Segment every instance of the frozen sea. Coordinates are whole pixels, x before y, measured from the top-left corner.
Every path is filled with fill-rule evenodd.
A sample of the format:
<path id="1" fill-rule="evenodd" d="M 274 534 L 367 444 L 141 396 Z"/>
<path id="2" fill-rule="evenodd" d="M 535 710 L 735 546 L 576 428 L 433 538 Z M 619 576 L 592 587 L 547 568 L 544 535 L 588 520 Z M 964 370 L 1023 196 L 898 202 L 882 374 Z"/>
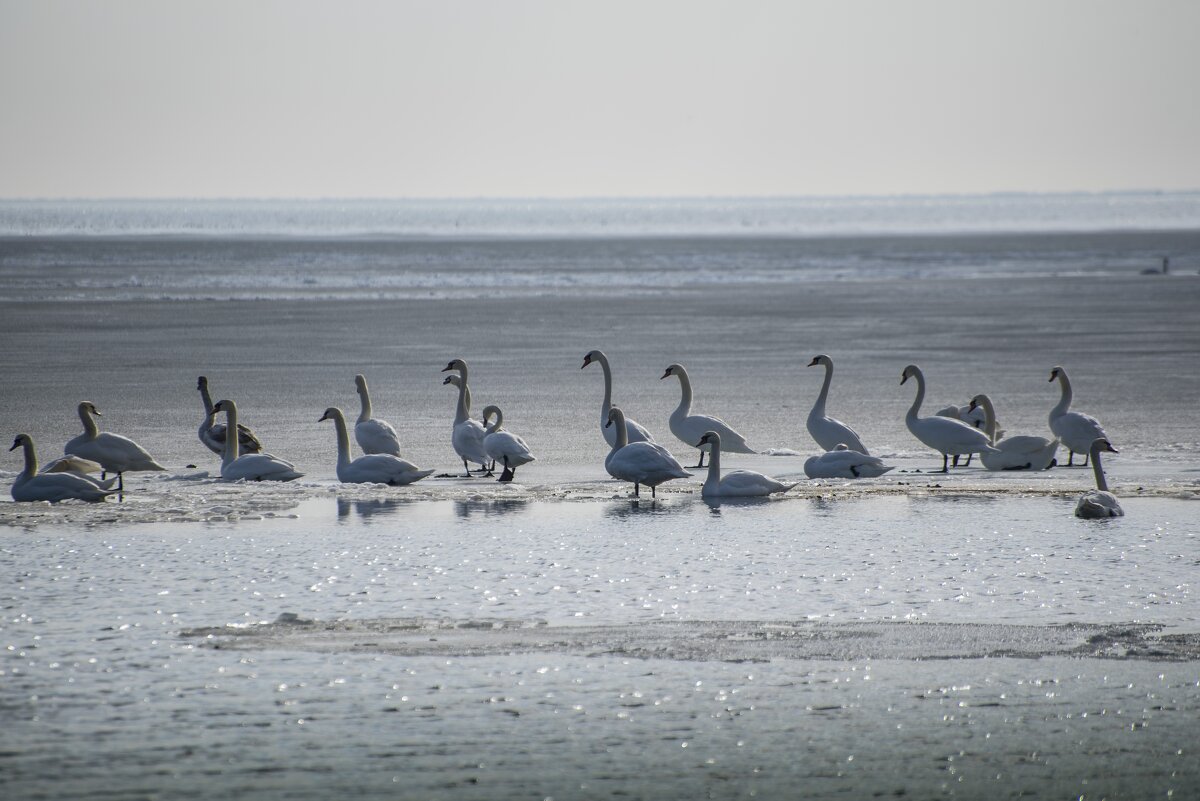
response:
<path id="1" fill-rule="evenodd" d="M 1193 584 L 1200 564 L 1200 194 L 1131 194 L 930 198 L 662 201 L 0 202 L 0 432 L 33 434 L 44 460 L 78 432 L 77 401 L 96 402 L 104 429 L 133 436 L 171 469 L 165 474 L 127 474 L 125 498 L 100 505 L 0 503 L 0 794 L 5 798 L 1187 798 L 1200 796 L 1200 613 Z M 1069 369 L 1077 408 L 1100 418 L 1118 450 L 1104 465 L 1127 516 L 1100 522 L 1073 518 L 1074 499 L 1092 483 L 1090 469 L 990 474 L 974 465 L 950 473 L 903 426 L 914 388 L 898 383 L 905 364 L 921 364 L 930 383 L 926 412 L 988 392 L 1008 433 L 1048 435 L 1046 414 L 1059 398 L 1050 367 Z M 802 482 L 783 498 L 715 504 L 699 498 L 700 474 L 637 500 L 603 472 L 599 367 L 579 368 L 594 347 L 612 359 L 616 401 L 690 465 L 696 455 L 666 429 L 679 383 L 658 378 L 672 361 L 689 368 L 697 410 L 731 421 L 760 453 L 725 461 Z M 404 489 L 336 484 L 330 404 L 357 413 L 353 374 L 367 374 L 377 415 L 397 425 L 406 457 L 441 474 L 460 471 L 448 441 L 456 396 L 439 370 L 455 356 L 470 363 L 475 411 L 495 402 L 539 457 L 510 484 L 438 476 Z M 201 373 L 304 478 L 286 485 L 227 484 L 194 434 L 203 414 L 195 383 Z M 807 363 L 820 352 L 837 362 L 829 409 L 896 469 L 878 480 L 806 480 L 802 461 L 817 450 L 803 426 L 823 376 Z M 0 461 L 5 486 L 21 467 L 16 451 Z M 1142 275 L 1170 258 L 1169 275 Z"/>

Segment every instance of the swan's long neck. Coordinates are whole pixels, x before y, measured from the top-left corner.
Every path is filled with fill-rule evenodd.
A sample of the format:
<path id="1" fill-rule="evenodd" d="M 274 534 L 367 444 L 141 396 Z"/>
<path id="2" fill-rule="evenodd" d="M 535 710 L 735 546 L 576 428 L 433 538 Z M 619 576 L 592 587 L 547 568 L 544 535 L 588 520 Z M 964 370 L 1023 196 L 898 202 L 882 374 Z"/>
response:
<path id="1" fill-rule="evenodd" d="M 78 408 L 78 413 L 84 428 L 84 433 L 91 439 L 97 438 L 99 430 L 88 406 L 84 404 L 80 404 Z"/>
<path id="2" fill-rule="evenodd" d="M 680 380 L 681 392 L 681 398 L 680 402 L 672 416 L 687 416 L 690 412 L 690 408 L 692 400 L 692 389 L 689 378 L 685 370 L 680 369 L 676 374 Z"/>
<path id="3" fill-rule="evenodd" d="M 719 485 L 721 472 L 720 466 L 721 456 L 721 447 L 719 441 L 710 441 L 710 460 L 708 468 L 708 472 L 705 483 L 706 486 L 715 486 Z"/>
<path id="4" fill-rule="evenodd" d="M 372 419 L 372 406 L 368 388 L 365 380 L 359 382 L 359 391 L 361 402 L 361 410 L 357 422 L 361 423 Z"/>
<path id="5" fill-rule="evenodd" d="M 913 372 L 913 376 L 917 383 L 917 392 L 913 403 L 906 415 L 906 421 L 911 422 L 918 420 L 919 411 L 925 397 L 925 381 L 922 372 L 918 369 Z"/>
<path id="6" fill-rule="evenodd" d="M 337 449 L 338 453 L 337 462 L 338 467 L 342 468 L 346 466 L 350 463 L 350 444 L 347 424 L 343 413 L 339 409 L 332 417 L 336 428 L 337 438 Z"/>
<path id="7" fill-rule="evenodd" d="M 38 461 L 34 445 L 32 439 L 26 438 L 23 442 L 23 452 L 25 463 L 24 469 L 19 478 L 23 480 L 27 480 L 35 475 L 38 469 Z"/>
<path id="8" fill-rule="evenodd" d="M 206 415 L 211 415 L 212 411 L 213 405 L 207 382 L 205 381 L 200 384 L 200 391 Z"/>
<path id="9" fill-rule="evenodd" d="M 1058 374 L 1058 378 L 1062 393 L 1059 403 L 1050 411 L 1050 420 L 1059 417 L 1068 411 L 1072 401 L 1073 395 L 1072 388 L 1068 377 L 1065 372 L 1060 370 Z"/>
<path id="10" fill-rule="evenodd" d="M 980 405 L 983 407 L 985 415 L 985 430 L 989 438 L 990 444 L 995 445 L 996 437 L 996 418 L 993 404 L 987 396 L 980 396 Z"/>
<path id="11" fill-rule="evenodd" d="M 454 424 L 457 425 L 463 423 L 469 418 L 470 408 L 470 403 L 469 392 L 465 380 L 459 381 L 459 395 Z"/>
<path id="12" fill-rule="evenodd" d="M 503 412 L 497 408 L 495 410 L 495 421 L 486 429 L 488 433 L 494 433 L 497 431 L 501 430 L 503 422 Z"/>
<path id="13" fill-rule="evenodd" d="M 239 457 L 239 438 L 237 434 L 238 416 L 236 406 L 230 401 L 226 407 L 227 422 L 225 444 L 223 458 L 223 465 L 228 464 Z"/>
<path id="14" fill-rule="evenodd" d="M 616 428 L 615 435 L 615 440 L 611 452 L 613 453 L 628 445 L 628 433 L 625 418 L 622 412 L 618 409 L 612 416 L 612 426 Z"/>
<path id="15" fill-rule="evenodd" d="M 1092 465 L 1098 491 L 1108 492 L 1108 487 L 1104 473 L 1101 464 L 1100 449 L 1093 447 L 1091 450 Z"/>
<path id="16" fill-rule="evenodd" d="M 604 381 L 604 392 L 601 410 L 601 422 L 602 426 L 607 424 L 609 412 L 611 408 L 612 386 L 612 379 L 610 366 L 606 356 L 600 355 L 597 360 L 602 368 Z"/>
<path id="17" fill-rule="evenodd" d="M 825 417 L 826 404 L 833 373 L 833 367 L 832 363 L 824 363 L 825 373 L 823 384 L 817 399 L 810 414 L 810 417 Z"/>

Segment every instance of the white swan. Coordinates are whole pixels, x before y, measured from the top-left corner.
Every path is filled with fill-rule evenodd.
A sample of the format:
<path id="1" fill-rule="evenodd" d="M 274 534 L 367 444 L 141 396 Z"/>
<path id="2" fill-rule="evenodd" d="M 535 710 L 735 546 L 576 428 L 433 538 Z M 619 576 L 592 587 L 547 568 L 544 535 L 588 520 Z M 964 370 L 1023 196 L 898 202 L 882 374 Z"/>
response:
<path id="1" fill-rule="evenodd" d="M 640 495 L 640 485 L 644 484 L 651 487 L 652 497 L 656 497 L 656 487 L 669 480 L 691 476 L 664 447 L 656 443 L 644 441 L 629 443 L 626 422 L 622 409 L 614 406 L 610 408 L 608 424 L 614 432 L 615 441 L 605 460 L 605 469 L 614 478 L 635 483 L 635 495 Z"/>
<path id="2" fill-rule="evenodd" d="M 880 458 L 855 451 L 843 443 L 839 443 L 835 448 L 823 454 L 808 458 L 804 465 L 804 473 L 810 478 L 843 478 L 878 477 L 895 468 L 891 466 L 885 466 Z"/>
<path id="3" fill-rule="evenodd" d="M 205 411 L 205 416 L 198 430 L 198 437 L 206 447 L 218 455 L 223 455 L 226 432 L 226 424 L 216 422 L 212 413 L 213 405 L 206 376 L 199 376 L 196 388 L 200 391 Z M 243 424 L 238 425 L 239 442 L 239 451 L 245 453 L 260 453 L 263 449 L 262 443 L 251 429 Z"/>
<path id="4" fill-rule="evenodd" d="M 247 454 L 241 455 L 239 448 L 239 437 L 226 437 L 221 470 L 221 477 L 226 480 L 281 481 L 290 481 L 304 476 L 291 463 L 267 453 Z M 226 399 L 218 402 L 214 405 L 212 415 L 225 411 L 227 420 L 227 430 L 237 430 L 237 409 L 234 402 Z"/>
<path id="5" fill-rule="evenodd" d="M 943 467 L 941 472 L 949 472 L 949 455 L 954 454 L 958 455 L 985 452 L 995 452 L 984 433 L 958 420 L 939 416 L 920 418 L 919 411 L 925 395 L 925 380 L 922 370 L 915 365 L 908 365 L 902 372 L 901 386 L 911 377 L 915 377 L 917 382 L 916 398 L 906 415 L 906 424 L 911 433 L 920 441 L 943 455 Z"/>
<path id="6" fill-rule="evenodd" d="M 617 440 L 616 429 L 609 426 L 609 412 L 612 407 L 611 403 L 612 391 L 612 378 L 610 364 L 605 354 L 599 350 L 593 350 L 585 354 L 581 368 L 586 368 L 591 363 L 596 362 L 600 364 L 603 372 L 604 384 L 604 394 L 601 407 L 600 417 L 601 433 L 611 448 Z M 654 442 L 653 436 L 642 426 L 630 418 L 625 418 L 627 430 L 627 435 L 629 443 L 643 441 Z"/>
<path id="7" fill-rule="evenodd" d="M 986 469 L 993 471 L 1008 470 L 1044 470 L 1054 465 L 1054 459 L 1059 443 L 1057 439 L 1052 440 L 1032 435 L 1017 435 L 997 440 L 994 406 L 987 394 L 978 394 L 971 400 L 971 409 L 982 409 L 985 417 L 984 429 L 997 453 L 982 453 L 981 461 Z"/>
<path id="8" fill-rule="evenodd" d="M 339 481 L 346 483 L 374 483 L 400 486 L 414 483 L 434 473 L 432 469 L 422 470 L 414 464 L 395 455 L 382 453 L 368 454 L 352 460 L 347 424 L 342 409 L 330 406 L 318 421 L 333 420 L 336 428 L 338 454 L 336 471 Z"/>
<path id="9" fill-rule="evenodd" d="M 1109 492 L 1101 464 L 1100 452 L 1118 453 L 1105 438 L 1097 438 L 1092 444 L 1089 450 L 1096 482 L 1097 490 L 1085 494 L 1079 498 L 1075 511 L 1077 517 L 1091 519 L 1123 516 L 1124 513 L 1115 495 Z"/>
<path id="10" fill-rule="evenodd" d="M 400 445 L 397 432 L 393 426 L 385 420 L 373 418 L 371 400 L 365 376 L 358 374 L 355 378 L 356 388 L 361 400 L 361 410 L 355 426 L 355 439 L 365 454 L 388 454 L 399 457 L 400 453 Z"/>
<path id="11" fill-rule="evenodd" d="M 1074 453 L 1085 453 L 1084 466 L 1088 465 L 1088 455 L 1095 439 L 1108 439 L 1108 436 L 1097 419 L 1083 413 L 1069 411 L 1073 396 L 1070 380 L 1064 368 L 1056 365 L 1052 370 L 1049 381 L 1059 380 L 1062 394 L 1059 403 L 1049 412 L 1049 426 L 1051 430 L 1070 451 L 1068 467 L 1073 466 Z"/>
<path id="12" fill-rule="evenodd" d="M 115 486 L 118 480 L 115 476 L 108 479 L 101 479 L 90 474 L 99 473 L 103 470 L 101 465 L 91 460 L 68 454 L 53 460 L 39 467 L 39 473 L 45 474 L 60 473 L 69 473 L 85 479 L 101 489 L 108 490 Z"/>
<path id="13" fill-rule="evenodd" d="M 825 369 L 824 379 L 821 390 L 807 419 L 807 430 L 820 447 L 830 452 L 835 450 L 839 444 L 845 444 L 850 450 L 869 456 L 869 452 L 865 447 L 856 433 L 847 425 L 831 417 L 826 416 L 826 403 L 831 383 L 834 367 L 831 358 L 822 354 L 814 357 L 808 367 L 823 365 Z"/>
<path id="14" fill-rule="evenodd" d="M 139 471 L 163 471 L 167 469 L 159 464 L 137 443 L 126 437 L 106 432 L 100 432 L 93 416 L 102 416 L 91 401 L 82 401 L 78 407 L 78 413 L 84 428 L 84 433 L 70 440 L 64 447 L 65 453 L 91 460 L 100 464 L 104 475 L 109 472 L 116 473 L 118 477 L 118 489 L 123 491 L 123 473 Z"/>
<path id="15" fill-rule="evenodd" d="M 24 469 L 17 476 L 10 490 L 13 500 L 20 502 L 43 501 L 55 502 L 71 499 L 76 499 L 94 502 L 102 501 L 113 492 L 98 486 L 91 480 L 71 472 L 39 473 L 36 452 L 32 438 L 26 434 L 19 434 L 15 439 L 10 451 L 23 446 L 25 464 Z"/>
<path id="16" fill-rule="evenodd" d="M 463 461 L 466 477 L 470 477 L 469 461 L 480 465 L 481 470 L 487 470 L 488 455 L 482 443 L 486 434 L 484 427 L 477 421 L 470 418 L 470 391 L 462 377 L 458 375 L 446 376 L 443 385 L 452 385 L 460 389 L 452 431 L 452 445 L 459 458 Z"/>
<path id="17" fill-rule="evenodd" d="M 952 404 L 936 412 L 937 416 L 958 420 L 974 428 L 982 430 L 986 429 L 986 419 L 983 409 L 968 402 L 968 404 L 960 406 Z M 1005 434 L 1004 430 L 998 428 L 992 432 L 986 431 L 992 444 Z M 954 454 L 951 466 L 958 467 L 960 455 Z M 972 454 L 967 454 L 966 466 L 970 466 L 973 456 Z"/>
<path id="18" fill-rule="evenodd" d="M 673 375 L 679 377 L 681 388 L 681 401 L 669 418 L 669 426 L 672 433 L 687 445 L 697 447 L 696 443 L 709 431 L 716 432 L 724 443 L 725 450 L 738 453 L 756 453 L 747 444 L 744 437 L 720 419 L 705 415 L 693 415 L 690 411 L 692 399 L 692 389 L 686 369 L 678 364 L 671 364 L 666 369 L 660 380 Z M 701 448 L 700 459 L 696 467 L 704 467 L 704 454 L 711 448 L 707 443 Z"/>
<path id="19" fill-rule="evenodd" d="M 486 432 L 483 442 L 484 450 L 493 461 L 500 463 L 505 467 L 497 481 L 510 482 L 515 478 L 515 468 L 536 460 L 525 441 L 519 436 L 503 429 L 503 414 L 498 406 L 488 405 L 481 413 Z M 494 416 L 496 421 L 488 426 L 489 421 Z"/>
<path id="20" fill-rule="evenodd" d="M 696 444 L 697 449 L 703 446 L 709 447 L 711 455 L 707 476 L 702 488 L 702 497 L 758 497 L 788 491 L 799 483 L 786 484 L 766 475 L 754 471 L 744 470 L 736 470 L 721 474 L 720 461 L 722 446 L 720 433 L 713 431 L 709 431 L 704 433 Z"/>

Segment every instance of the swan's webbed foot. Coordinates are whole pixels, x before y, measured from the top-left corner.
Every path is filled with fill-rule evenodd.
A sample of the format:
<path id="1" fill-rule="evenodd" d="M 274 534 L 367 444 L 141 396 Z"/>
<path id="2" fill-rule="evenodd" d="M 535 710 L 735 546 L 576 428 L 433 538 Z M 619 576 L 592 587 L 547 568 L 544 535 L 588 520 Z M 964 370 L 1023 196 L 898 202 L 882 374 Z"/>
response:
<path id="1" fill-rule="evenodd" d="M 949 473 L 949 458 L 948 454 L 943 454 L 943 469 L 939 472 L 945 473 Z"/>
<path id="2" fill-rule="evenodd" d="M 515 474 L 511 468 L 505 467 L 504 471 L 503 471 L 498 479 L 497 478 L 498 482 L 509 482 L 513 481 Z"/>
<path id="3" fill-rule="evenodd" d="M 973 458 L 973 454 L 967 454 L 967 459 L 964 466 L 968 468 L 971 464 L 972 458 Z"/>

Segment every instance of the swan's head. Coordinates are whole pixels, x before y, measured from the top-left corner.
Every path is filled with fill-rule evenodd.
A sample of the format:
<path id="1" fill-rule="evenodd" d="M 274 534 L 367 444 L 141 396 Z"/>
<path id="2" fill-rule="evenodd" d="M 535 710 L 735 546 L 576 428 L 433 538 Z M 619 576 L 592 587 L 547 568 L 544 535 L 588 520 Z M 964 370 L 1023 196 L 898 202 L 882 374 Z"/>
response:
<path id="1" fill-rule="evenodd" d="M 82 413 L 86 413 L 95 416 L 102 416 L 93 402 L 88 401 L 84 401 L 79 404 L 79 411 Z"/>
<path id="2" fill-rule="evenodd" d="M 502 420 L 502 413 L 499 407 L 495 405 L 487 405 L 482 411 L 482 421 L 485 427 L 488 425 L 492 417 L 496 417 L 498 421 L 498 428 L 499 426 L 499 421 Z"/>
<path id="3" fill-rule="evenodd" d="M 202 375 L 198 377 L 197 385 L 197 389 L 202 391 L 208 389 L 208 381 L 207 377 Z"/>
<path id="4" fill-rule="evenodd" d="M 442 370 L 442 372 L 457 370 L 466 370 L 466 363 L 461 359 L 456 358 L 450 361 Z"/>
<path id="5" fill-rule="evenodd" d="M 457 387 L 461 387 L 461 378 L 457 375 L 452 375 L 446 377 L 443 381 L 443 385 L 452 385 Z"/>
<path id="6" fill-rule="evenodd" d="M 915 365 L 907 365 L 902 372 L 902 378 L 900 384 L 902 385 L 910 378 L 916 376 L 920 376 L 921 374 L 920 368 Z"/>
<path id="7" fill-rule="evenodd" d="M 624 421 L 624 415 L 622 410 L 615 406 L 611 406 L 605 428 L 610 427 L 616 423 Z"/>
<path id="8" fill-rule="evenodd" d="M 362 394 L 367 391 L 367 385 L 365 376 L 361 374 L 357 374 L 355 377 L 356 390 L 358 394 Z"/>
<path id="9" fill-rule="evenodd" d="M 661 380 L 673 375 L 679 376 L 686 375 L 686 372 L 682 366 L 678 364 L 671 364 L 666 369 L 664 373 L 660 378 Z"/>
<path id="10" fill-rule="evenodd" d="M 838 443 L 833 450 L 836 451 L 845 451 L 849 450 L 848 446 L 844 443 Z"/>
<path id="11" fill-rule="evenodd" d="M 223 399 L 214 404 L 212 412 L 209 416 L 214 416 L 219 413 L 222 412 L 236 411 L 236 407 L 233 401 L 228 399 Z"/>
<path id="12" fill-rule="evenodd" d="M 345 418 L 342 412 L 338 407 L 328 407 L 317 422 L 321 422 L 327 420 L 335 420 L 339 417 Z"/>
<path id="13" fill-rule="evenodd" d="M 1060 366 L 1056 366 L 1052 368 L 1049 380 L 1048 382 L 1053 382 L 1061 377 L 1059 376 L 1066 377 L 1066 373 L 1064 368 Z"/>
<path id="14" fill-rule="evenodd" d="M 709 431 L 704 434 L 696 445 L 695 447 L 699 448 L 707 444 L 710 445 L 715 445 L 719 447 L 720 443 L 720 436 L 717 432 Z"/>
<path id="15" fill-rule="evenodd" d="M 14 440 L 13 445 L 7 450 L 11 451 L 23 446 L 27 442 L 32 443 L 32 438 L 27 434 L 18 434 Z"/>
<path id="16" fill-rule="evenodd" d="M 814 357 L 812 361 L 806 366 L 831 365 L 832 363 L 829 356 L 821 354 Z"/>
<path id="17" fill-rule="evenodd" d="M 974 411 L 977 407 L 985 405 L 985 401 L 988 400 L 987 396 L 983 394 L 978 394 L 969 400 L 968 412 Z"/>
<path id="18" fill-rule="evenodd" d="M 1093 443 L 1090 450 L 1093 454 L 1103 452 L 1119 453 L 1106 438 L 1097 438 Z"/>
<path id="19" fill-rule="evenodd" d="M 594 361 L 598 361 L 603 355 L 601 351 L 593 350 L 585 354 L 581 368 L 581 369 L 585 368 Z"/>

